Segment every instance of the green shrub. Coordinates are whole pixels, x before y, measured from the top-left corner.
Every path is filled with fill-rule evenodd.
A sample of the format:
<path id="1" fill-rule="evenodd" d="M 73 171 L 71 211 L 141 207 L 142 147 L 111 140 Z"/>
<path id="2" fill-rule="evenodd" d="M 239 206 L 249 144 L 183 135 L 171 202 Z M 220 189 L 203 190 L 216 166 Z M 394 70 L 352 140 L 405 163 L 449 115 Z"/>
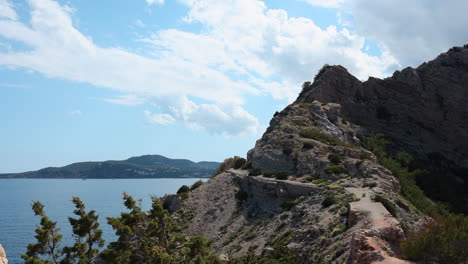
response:
<path id="1" fill-rule="evenodd" d="M 361 160 L 371 160 L 371 156 L 367 153 L 361 153 L 360 156 L 359 156 Z"/>
<path id="2" fill-rule="evenodd" d="M 239 190 L 239 191 L 236 192 L 235 197 L 237 199 L 241 202 L 242 202 L 248 199 L 248 193 L 244 191 Z"/>
<path id="3" fill-rule="evenodd" d="M 364 139 L 365 147 L 375 154 L 380 164 L 390 170 L 395 177 L 400 181 L 400 193 L 417 208 L 423 212 L 432 216 L 435 216 L 439 214 L 447 214 L 446 210 L 442 207 L 439 207 L 428 199 L 423 191 L 417 185 L 415 179 L 416 175 L 423 173 L 423 171 L 418 169 L 414 170 L 409 169 L 408 164 L 412 161 L 408 154 L 400 154 L 397 159 L 394 158 L 386 152 L 386 148 L 389 143 L 385 138 L 383 134 L 377 134 L 375 135 Z"/>
<path id="4" fill-rule="evenodd" d="M 263 177 L 269 178 L 273 178 L 275 174 L 272 172 L 263 172 Z"/>
<path id="5" fill-rule="evenodd" d="M 196 189 L 202 185 L 203 185 L 203 181 L 201 180 L 198 181 L 191 185 L 190 190 L 191 191 L 195 190 Z"/>
<path id="6" fill-rule="evenodd" d="M 380 195 L 375 195 L 373 199 L 373 201 L 382 203 L 382 204 L 392 215 L 396 217 L 397 215 L 397 211 L 395 206 L 393 202 L 392 202 Z"/>
<path id="7" fill-rule="evenodd" d="M 352 148 L 356 148 L 357 147 L 350 144 L 345 142 L 344 142 L 338 138 L 327 134 L 317 129 L 313 128 L 308 128 L 310 129 L 304 129 L 299 132 L 299 134 L 303 137 L 313 139 L 329 145 L 336 146 L 340 146 Z"/>
<path id="8" fill-rule="evenodd" d="M 244 170 L 252 169 L 253 167 L 252 162 L 248 161 L 240 168 Z"/>
<path id="9" fill-rule="evenodd" d="M 289 175 L 289 173 L 287 172 L 279 172 L 275 174 L 275 178 L 279 180 L 287 180 Z"/>
<path id="10" fill-rule="evenodd" d="M 236 160 L 236 158 L 240 158 L 238 157 L 231 157 L 226 159 L 222 162 L 217 170 L 212 176 L 213 177 L 226 171 L 232 168 L 233 168 L 234 164 Z"/>
<path id="11" fill-rule="evenodd" d="M 236 158 L 238 159 L 235 159 L 233 167 L 235 169 L 239 169 L 246 163 L 246 159 L 239 157 Z"/>
<path id="12" fill-rule="evenodd" d="M 444 217 L 439 217 L 433 222 L 428 225 L 423 229 L 415 233 L 406 240 L 401 243 L 401 247 L 405 257 L 414 261 L 421 261 L 424 263 L 453 263 L 468 264 L 468 216 L 462 215 L 451 215 Z"/>
<path id="13" fill-rule="evenodd" d="M 283 154 L 288 155 L 289 155 L 293 152 L 293 148 L 291 147 L 283 147 Z"/>
<path id="14" fill-rule="evenodd" d="M 300 196 L 300 197 L 294 200 L 288 200 L 284 202 L 283 201 L 282 208 L 284 211 L 288 211 L 301 202 L 306 198 L 304 196 Z"/>
<path id="15" fill-rule="evenodd" d="M 343 154 L 333 153 L 328 155 L 328 160 L 333 163 L 335 164 L 339 164 L 344 160 L 344 156 Z"/>
<path id="16" fill-rule="evenodd" d="M 317 184 L 326 184 L 330 182 L 328 179 L 316 179 L 312 181 L 312 183 Z"/>
<path id="17" fill-rule="evenodd" d="M 322 206 L 325 207 L 325 208 L 330 206 L 336 203 L 337 202 L 335 196 L 331 195 L 332 196 L 327 196 L 321 203 Z"/>
<path id="18" fill-rule="evenodd" d="M 372 188 L 376 187 L 378 185 L 377 182 L 371 182 L 369 183 L 367 182 L 363 184 L 363 187 L 367 187 Z"/>
<path id="19" fill-rule="evenodd" d="M 191 190 L 190 189 L 187 185 L 183 185 L 178 189 L 177 194 L 187 193 Z"/>
<path id="20" fill-rule="evenodd" d="M 325 167 L 324 171 L 328 174 L 333 174 L 337 175 L 345 172 L 345 169 L 343 165 L 339 164 L 340 165 L 330 165 L 326 167 Z"/>
<path id="21" fill-rule="evenodd" d="M 249 172 L 248 176 L 258 176 L 262 174 L 262 170 L 259 168 L 255 168 Z"/>
<path id="22" fill-rule="evenodd" d="M 303 149 L 310 149 L 314 148 L 314 145 L 312 143 L 308 142 L 304 142 L 303 145 Z"/>

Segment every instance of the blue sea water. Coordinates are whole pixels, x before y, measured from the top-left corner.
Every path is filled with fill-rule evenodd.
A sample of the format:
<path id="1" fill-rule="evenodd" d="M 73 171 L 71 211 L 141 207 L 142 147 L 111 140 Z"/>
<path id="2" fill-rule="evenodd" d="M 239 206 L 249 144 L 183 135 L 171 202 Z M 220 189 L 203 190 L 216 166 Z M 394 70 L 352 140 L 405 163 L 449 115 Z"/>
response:
<path id="1" fill-rule="evenodd" d="M 151 195 L 161 196 L 167 193 L 174 193 L 184 184 L 189 186 L 199 179 L 128 179 L 108 180 L 92 179 L 88 180 L 68 179 L 0 179 L 0 243 L 5 249 L 10 264 L 16 264 L 23 263 L 20 255 L 25 252 L 28 243 L 34 242 L 35 227 L 39 222 L 39 217 L 33 215 L 31 208 L 32 200 L 37 200 L 44 204 L 46 213 L 53 221 L 57 221 L 63 235 L 63 245 L 72 244 L 71 228 L 68 222 L 68 217 L 73 215 L 74 206 L 71 202 L 72 196 L 78 196 L 85 204 L 88 210 L 92 209 L 98 212 L 100 225 L 107 243 L 115 240 L 115 233 L 106 221 L 106 217 L 119 215 L 125 208 L 122 202 L 122 193 L 126 192 L 138 199 L 142 199 L 142 208 L 147 211 L 151 206 Z"/>

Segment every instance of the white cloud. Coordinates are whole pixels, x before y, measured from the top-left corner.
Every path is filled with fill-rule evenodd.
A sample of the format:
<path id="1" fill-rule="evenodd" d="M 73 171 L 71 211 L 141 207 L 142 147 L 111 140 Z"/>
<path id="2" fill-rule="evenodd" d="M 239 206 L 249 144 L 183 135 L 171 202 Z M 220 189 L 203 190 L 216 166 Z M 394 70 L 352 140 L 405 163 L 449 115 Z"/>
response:
<path id="1" fill-rule="evenodd" d="M 364 52 L 364 38 L 345 29 L 338 31 L 334 25 L 322 30 L 311 19 L 289 17 L 286 11 L 268 9 L 263 2 L 255 0 L 181 0 L 189 9 L 184 21 L 188 23 L 199 23 L 203 28 L 199 34 L 172 29 L 163 29 L 141 40 L 151 44 L 153 57 L 146 57 L 132 53 L 120 48 L 102 48 L 73 27 L 69 7 L 64 7 L 51 0 L 29 0 L 31 11 L 31 23 L 0 19 L 0 36 L 26 44 L 31 50 L 11 50 L 0 54 L 0 64 L 12 67 L 22 67 L 36 71 L 51 77 L 89 83 L 99 87 L 107 87 L 128 95 L 105 100 L 112 103 L 135 105 L 149 100 L 160 106 L 161 114 L 145 113 L 146 117 L 156 123 L 170 124 L 180 122 L 190 127 L 228 135 L 238 135 L 258 131 L 258 120 L 242 108 L 245 95 L 270 95 L 275 98 L 293 100 L 299 91 L 302 81 L 311 80 L 323 64 L 342 64 L 361 79 L 370 75 L 383 76 L 397 65 L 394 59 L 387 51 L 382 57 L 370 56 Z"/>
<path id="2" fill-rule="evenodd" d="M 176 121 L 171 115 L 167 114 L 160 114 L 152 113 L 151 111 L 145 110 L 144 112 L 147 122 L 154 124 L 164 125 L 168 125 L 173 123 Z"/>
<path id="3" fill-rule="evenodd" d="M 6 83 L 0 83 L 0 87 L 15 88 L 32 88 L 32 86 L 30 85 L 22 84 Z"/>
<path id="4" fill-rule="evenodd" d="M 82 112 L 78 109 L 74 110 L 73 110 L 69 112 L 71 114 L 69 115 L 76 116 L 81 116 L 82 114 Z"/>
<path id="5" fill-rule="evenodd" d="M 133 94 L 128 94 L 130 95 L 124 95 L 118 96 L 115 98 L 103 99 L 106 101 L 111 103 L 129 106 L 141 105 L 141 104 L 145 103 L 146 100 L 143 98 Z"/>
<path id="6" fill-rule="evenodd" d="M 142 20 L 138 19 L 136 20 L 135 21 L 135 25 L 141 28 L 145 27 L 146 26 L 144 22 Z"/>
<path id="7" fill-rule="evenodd" d="M 9 2 L 6 0 L 0 0 L 0 18 L 5 18 L 13 20 L 17 20 L 18 18 L 17 14 L 16 13 L 13 8 L 13 5 Z"/>
<path id="8" fill-rule="evenodd" d="M 352 0 L 346 9 L 354 18 L 355 26 L 358 33 L 374 40 L 396 57 L 400 63 L 405 66 L 409 65 L 416 66 L 423 62 L 433 58 L 453 46 L 459 46 L 468 43 L 468 0 L 452 0 L 448 1 L 432 0 L 414 0 L 410 1 L 404 0 Z"/>
<path id="9" fill-rule="evenodd" d="M 299 0 L 305 2 L 306 2 L 312 5 L 321 7 L 334 8 L 340 7 L 343 3 L 347 2 L 349 0 Z"/>
<path id="10" fill-rule="evenodd" d="M 146 0 L 146 1 L 148 4 L 149 5 L 157 4 L 160 5 L 164 4 L 164 0 Z"/>

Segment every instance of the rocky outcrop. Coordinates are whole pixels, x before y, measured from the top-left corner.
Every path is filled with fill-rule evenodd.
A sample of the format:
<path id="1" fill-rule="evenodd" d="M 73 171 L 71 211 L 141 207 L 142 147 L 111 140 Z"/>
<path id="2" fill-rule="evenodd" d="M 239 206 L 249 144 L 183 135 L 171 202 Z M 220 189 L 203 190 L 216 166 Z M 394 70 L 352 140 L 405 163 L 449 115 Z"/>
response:
<path id="1" fill-rule="evenodd" d="M 7 261 L 6 253 L 4 249 L 0 243 L 0 264 L 8 264 L 8 259 Z"/>
<path id="2" fill-rule="evenodd" d="M 392 77 L 384 79 L 371 78 L 363 83 L 353 76 L 342 66 L 325 66 L 319 73 L 312 84 L 305 84 L 301 93 L 294 103 L 275 115 L 265 133 L 248 154 L 248 158 L 255 166 L 274 171 L 288 171 L 301 175 L 309 174 L 324 177 L 323 168 L 328 164 L 323 154 L 332 151 L 340 151 L 339 147 L 327 148 L 315 141 L 301 137 L 300 130 L 308 127 L 315 128 L 324 133 L 356 146 L 360 144 L 356 136 L 368 135 L 382 133 L 390 140 L 392 152 L 407 152 L 420 161 L 421 166 L 433 172 L 418 179 L 418 183 L 424 188 L 429 196 L 450 202 L 456 209 L 468 211 L 468 122 L 468 45 L 464 47 L 456 47 L 415 69 L 409 68 L 394 73 Z M 448 192 L 440 191 L 441 183 Z M 355 151 L 358 156 L 360 151 Z"/>

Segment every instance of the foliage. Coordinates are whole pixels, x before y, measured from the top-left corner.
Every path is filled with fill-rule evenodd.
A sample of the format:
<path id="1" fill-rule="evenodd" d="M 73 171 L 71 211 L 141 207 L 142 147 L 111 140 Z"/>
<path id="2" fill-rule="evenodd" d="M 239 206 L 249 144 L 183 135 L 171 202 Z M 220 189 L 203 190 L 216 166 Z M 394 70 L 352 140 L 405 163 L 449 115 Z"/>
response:
<path id="1" fill-rule="evenodd" d="M 37 243 L 30 243 L 27 248 L 27 252 L 20 257 L 25 260 L 25 264 L 56 264 L 60 263 L 60 259 L 63 253 L 61 248 L 60 243 L 62 239 L 62 235 L 58 233 L 60 230 L 57 226 L 57 222 L 51 221 L 45 213 L 44 206 L 38 201 L 33 201 L 32 208 L 35 215 L 41 217 L 40 226 L 37 226 L 35 230 Z M 45 256 L 45 259 L 40 258 Z"/>
<path id="2" fill-rule="evenodd" d="M 297 253 L 287 247 L 287 245 L 292 239 L 292 234 L 289 232 L 287 232 L 281 236 L 273 242 L 272 251 L 265 251 L 260 255 L 255 255 L 251 252 L 239 258 L 229 261 L 229 264 L 283 264 L 302 263 L 304 262 Z"/>
<path id="3" fill-rule="evenodd" d="M 289 173 L 287 172 L 279 172 L 275 174 L 275 178 L 278 180 L 287 180 L 289 175 Z"/>
<path id="4" fill-rule="evenodd" d="M 193 184 L 191 185 L 190 190 L 191 191 L 195 190 L 196 189 L 202 185 L 203 185 L 203 181 L 202 180 L 198 180 L 200 181 L 197 181 Z"/>
<path id="5" fill-rule="evenodd" d="M 187 186 L 187 185 L 183 185 L 178 189 L 177 194 L 188 193 L 190 191 L 190 187 Z"/>
<path id="6" fill-rule="evenodd" d="M 333 174 L 338 175 L 345 172 L 345 169 L 343 165 L 339 164 L 340 165 L 330 165 L 325 167 L 324 171 L 328 174 Z"/>
<path id="7" fill-rule="evenodd" d="M 262 174 L 262 170 L 259 168 L 255 168 L 249 172 L 248 176 L 258 176 Z"/>
<path id="8" fill-rule="evenodd" d="M 312 181 L 312 183 L 317 184 L 326 184 L 330 182 L 328 179 L 316 179 Z"/>
<path id="9" fill-rule="evenodd" d="M 303 145 L 303 149 L 310 149 L 314 148 L 314 145 L 312 143 L 308 142 L 304 142 Z"/>
<path id="10" fill-rule="evenodd" d="M 344 155 L 342 154 L 334 153 L 332 153 L 328 155 L 328 160 L 333 163 L 336 164 L 340 164 L 344 159 Z"/>
<path id="11" fill-rule="evenodd" d="M 270 178 L 274 177 L 275 174 L 272 172 L 263 172 L 263 177 Z"/>
<path id="12" fill-rule="evenodd" d="M 339 146 L 352 148 L 356 148 L 356 146 L 354 146 L 348 143 L 344 142 L 338 138 L 327 134 L 315 128 L 311 128 L 307 129 L 303 129 L 298 133 L 303 137 L 313 139 L 329 145 L 335 146 Z"/>
<path id="13" fill-rule="evenodd" d="M 288 211 L 292 209 L 295 206 L 304 200 L 306 198 L 303 196 L 301 196 L 294 200 L 288 200 L 284 202 L 283 201 L 282 207 L 283 211 Z"/>
<path id="14" fill-rule="evenodd" d="M 246 159 L 239 157 L 235 156 L 237 157 L 234 157 L 235 161 L 234 162 L 233 168 L 235 169 L 239 169 L 247 162 Z"/>
<path id="15" fill-rule="evenodd" d="M 322 206 L 324 207 L 328 207 L 336 203 L 337 202 L 335 196 L 331 195 L 329 196 L 327 196 L 321 203 Z"/>
<path id="16" fill-rule="evenodd" d="M 240 168 L 245 170 L 249 169 L 252 169 L 253 167 L 252 162 L 250 161 L 248 161 Z"/>
<path id="17" fill-rule="evenodd" d="M 243 201 L 247 200 L 248 198 L 248 193 L 244 191 L 239 190 L 237 193 L 236 191 L 235 198 L 242 202 Z"/>
<path id="18" fill-rule="evenodd" d="M 409 165 L 413 159 L 407 154 L 399 154 L 396 159 L 386 152 L 387 145 L 391 142 L 387 141 L 383 134 L 377 134 L 373 136 L 365 138 L 364 142 L 366 148 L 373 152 L 377 157 L 380 164 L 392 171 L 393 175 L 400 181 L 400 193 L 417 208 L 423 212 L 433 216 L 440 214 L 446 214 L 446 209 L 439 207 L 428 199 L 425 194 L 417 185 L 415 179 L 416 175 L 423 173 L 421 169 L 410 170 Z"/>
<path id="19" fill-rule="evenodd" d="M 283 147 L 283 151 L 282 149 L 283 154 L 288 155 L 290 155 L 293 151 L 294 149 L 291 147 Z"/>
<path id="20" fill-rule="evenodd" d="M 213 175 L 212 177 L 214 177 L 219 174 L 220 174 L 234 167 L 235 159 L 237 157 L 231 157 L 226 159 L 221 163 L 219 167 Z"/>
<path id="21" fill-rule="evenodd" d="M 464 264 L 468 263 L 468 216 L 462 215 L 451 215 L 445 217 L 441 216 L 421 230 L 402 242 L 401 246 L 405 257 L 411 260 L 417 261 L 421 261 L 425 263 L 457 263 Z"/>

